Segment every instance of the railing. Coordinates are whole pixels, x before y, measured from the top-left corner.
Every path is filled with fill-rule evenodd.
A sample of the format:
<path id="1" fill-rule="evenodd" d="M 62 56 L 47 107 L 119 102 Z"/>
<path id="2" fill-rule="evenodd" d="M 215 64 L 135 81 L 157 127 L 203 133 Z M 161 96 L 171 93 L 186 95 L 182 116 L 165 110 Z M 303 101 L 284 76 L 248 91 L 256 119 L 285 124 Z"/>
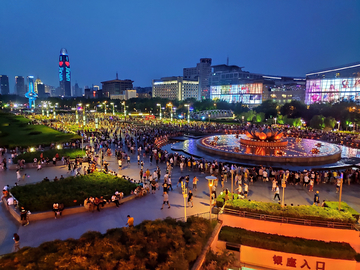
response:
<path id="1" fill-rule="evenodd" d="M 300 225 L 311 226 L 324 227 L 329 228 L 344 229 L 359 230 L 359 224 L 345 223 L 327 221 L 313 220 L 296 218 L 268 215 L 238 210 L 234 209 L 224 208 L 220 213 L 238 216 L 248 218 L 275 222 L 286 223 Z"/>

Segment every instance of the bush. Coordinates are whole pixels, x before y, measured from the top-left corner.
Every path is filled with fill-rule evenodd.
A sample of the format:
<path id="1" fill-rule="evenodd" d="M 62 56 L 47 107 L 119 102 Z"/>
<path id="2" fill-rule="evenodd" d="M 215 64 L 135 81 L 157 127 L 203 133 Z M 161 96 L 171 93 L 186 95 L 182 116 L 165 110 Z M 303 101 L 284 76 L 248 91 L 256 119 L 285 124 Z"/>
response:
<path id="1" fill-rule="evenodd" d="M 131 191 L 135 189 L 136 185 L 124 179 L 108 174 L 97 172 L 83 176 L 70 177 L 54 182 L 43 182 L 21 186 L 12 187 L 11 192 L 15 198 L 19 201 L 19 206 L 23 206 L 28 210 L 35 212 L 47 211 L 52 210 L 52 206 L 54 202 L 63 203 L 65 207 L 79 206 L 85 199 L 91 196 L 96 197 L 104 196 L 105 199 L 110 199 L 115 191 L 123 192 L 125 196 L 130 195 Z"/>
<path id="2" fill-rule="evenodd" d="M 357 253 L 355 251 L 348 243 L 332 242 L 328 242 L 313 240 L 309 240 L 301 238 L 289 237 L 270 234 L 250 231 L 243 229 L 224 226 L 219 235 L 219 240 L 259 248 L 283 252 L 299 254 L 309 256 L 314 256 L 337 259 L 354 260 Z"/>
<path id="3" fill-rule="evenodd" d="M 339 211 L 336 209 L 327 208 L 315 206 L 308 206 L 304 205 L 300 206 L 286 206 L 282 208 L 279 204 L 273 203 L 269 203 L 254 201 L 250 201 L 242 199 L 237 199 L 237 194 L 234 194 L 234 200 L 229 200 L 226 204 L 226 208 L 257 213 L 278 216 L 298 218 L 305 219 L 326 221 L 348 223 L 356 223 L 357 219 L 352 216 L 351 212 L 347 211 Z M 222 194 L 217 197 L 216 204 L 218 207 L 222 207 L 224 203 L 224 198 L 225 194 Z"/>
<path id="4" fill-rule="evenodd" d="M 97 232 L 87 232 L 77 240 L 71 239 L 63 241 L 57 240 L 44 243 L 36 248 L 25 247 L 16 253 L 12 253 L 4 256 L 0 259 L 0 269 L 56 269 L 60 268 L 67 269 L 155 269 L 163 270 L 168 269 L 189 270 L 201 252 L 211 234 L 212 230 L 209 221 L 204 219 L 191 217 L 186 223 L 174 220 L 169 218 L 164 220 L 145 221 L 133 228 L 119 228 L 108 230 L 104 235 Z"/>
<path id="5" fill-rule="evenodd" d="M 14 163 L 15 163 L 19 160 L 25 159 L 23 160 L 28 163 L 32 163 L 35 157 L 38 160 L 40 160 L 40 156 L 42 153 L 45 160 L 48 156 L 52 162 L 52 158 L 57 154 L 59 154 L 59 157 L 62 158 L 62 156 L 68 156 L 72 159 L 76 158 L 77 156 L 82 157 L 86 150 L 82 151 L 81 149 L 51 149 L 51 150 L 32 152 L 27 152 L 19 155 L 14 158 Z"/>

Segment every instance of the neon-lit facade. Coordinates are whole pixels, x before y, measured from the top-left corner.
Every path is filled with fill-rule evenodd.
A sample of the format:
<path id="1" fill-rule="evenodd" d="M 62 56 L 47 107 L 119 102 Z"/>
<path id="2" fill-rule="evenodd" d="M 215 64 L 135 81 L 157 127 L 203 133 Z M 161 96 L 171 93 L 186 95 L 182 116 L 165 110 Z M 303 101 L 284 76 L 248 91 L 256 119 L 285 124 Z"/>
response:
<path id="1" fill-rule="evenodd" d="M 27 77 L 28 81 L 28 91 L 25 95 L 25 97 L 29 99 L 29 108 L 35 108 L 35 100 L 37 99 L 38 95 L 35 91 L 34 86 L 34 76 L 29 76 Z"/>
<path id="2" fill-rule="evenodd" d="M 71 71 L 70 66 L 69 57 L 65 48 L 62 48 L 60 52 L 59 61 L 59 78 L 61 93 L 61 95 L 66 96 L 71 96 Z"/>
<path id="3" fill-rule="evenodd" d="M 308 104 L 327 102 L 350 101 L 356 102 L 360 102 L 360 76 L 353 78 L 345 78 L 323 79 L 319 79 L 307 80 L 306 84 L 306 88 L 305 103 Z"/>
<path id="4" fill-rule="evenodd" d="M 247 84 L 224 85 L 216 86 L 210 86 L 210 99 L 214 100 L 217 99 L 226 101 L 230 103 L 235 103 L 240 102 L 244 104 L 253 105 L 258 105 L 262 103 L 263 83 L 251 83 Z"/>

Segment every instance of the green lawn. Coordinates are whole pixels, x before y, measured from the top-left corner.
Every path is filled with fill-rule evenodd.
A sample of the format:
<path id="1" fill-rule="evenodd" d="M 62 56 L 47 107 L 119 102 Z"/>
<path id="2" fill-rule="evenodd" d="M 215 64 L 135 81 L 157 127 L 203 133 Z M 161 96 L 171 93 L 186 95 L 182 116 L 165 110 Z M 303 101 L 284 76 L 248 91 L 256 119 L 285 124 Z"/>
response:
<path id="1" fill-rule="evenodd" d="M 219 236 L 219 240 L 253 247 L 283 252 L 293 253 L 310 256 L 314 256 L 337 259 L 354 260 L 357 252 L 347 243 L 333 242 L 328 242 L 313 240 L 309 240 L 301 238 L 289 237 L 271 234 L 249 231 L 244 229 L 225 226 L 221 229 Z"/>
<path id="2" fill-rule="evenodd" d="M 0 112 L 0 146 L 4 146 L 8 147 L 13 148 L 17 146 L 23 147 L 43 145 L 50 145 L 48 144 L 59 142 L 59 143 L 72 141 L 70 140 L 74 139 L 78 139 L 82 137 L 74 134 L 68 134 L 60 132 L 46 126 L 40 125 L 29 125 L 29 120 L 22 116 L 18 116 L 11 114 Z"/>
<path id="3" fill-rule="evenodd" d="M 46 159 L 48 157 L 52 163 L 52 159 L 58 152 L 60 159 L 64 156 L 69 156 L 71 160 L 72 159 L 76 158 L 77 156 L 82 157 L 84 153 L 85 155 L 85 150 L 83 151 L 80 149 L 51 149 L 51 150 L 32 152 L 28 152 L 18 155 L 14 160 L 15 164 L 20 158 L 20 160 L 24 158 L 25 162 L 29 163 L 33 162 L 34 158 L 37 158 L 38 161 L 40 158 L 41 153 L 43 153 L 43 157 Z"/>
<path id="4" fill-rule="evenodd" d="M 123 192 L 125 196 L 129 195 L 136 187 L 136 185 L 125 180 L 112 175 L 99 172 L 96 172 L 89 175 L 65 178 L 64 180 L 55 182 L 39 182 L 39 183 L 13 187 L 11 190 L 12 195 L 19 201 L 19 206 L 23 206 L 28 210 L 35 212 L 49 211 L 52 210 L 52 205 L 56 202 L 64 204 L 65 208 L 67 207 L 78 206 L 83 203 L 85 199 L 91 196 L 96 197 L 104 196 L 105 199 L 110 199 L 115 192 L 116 191 Z"/>
<path id="5" fill-rule="evenodd" d="M 285 206 L 283 209 L 278 203 L 268 203 L 256 201 L 250 201 L 243 199 L 237 199 L 237 194 L 234 194 L 234 200 L 228 200 L 225 207 L 227 208 L 269 215 L 289 217 L 304 219 L 318 220 L 325 221 L 337 222 L 350 223 L 356 223 L 356 219 L 352 216 L 352 212 L 348 211 L 338 211 L 337 208 L 335 209 L 324 207 L 304 205 L 298 206 Z M 218 207 L 222 207 L 224 200 L 223 200 L 225 195 L 222 194 L 217 197 L 216 203 Z"/>

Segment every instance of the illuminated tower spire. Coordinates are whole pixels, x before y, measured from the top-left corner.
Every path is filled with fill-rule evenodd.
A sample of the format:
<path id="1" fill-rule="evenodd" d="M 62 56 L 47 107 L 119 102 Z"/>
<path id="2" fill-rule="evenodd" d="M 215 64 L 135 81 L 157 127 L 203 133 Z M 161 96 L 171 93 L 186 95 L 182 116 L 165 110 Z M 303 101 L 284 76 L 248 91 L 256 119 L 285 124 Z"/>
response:
<path id="1" fill-rule="evenodd" d="M 67 97 L 71 96 L 71 74 L 69 58 L 66 48 L 62 48 L 60 52 L 59 61 L 59 78 L 61 93 L 62 96 L 67 96 Z"/>

